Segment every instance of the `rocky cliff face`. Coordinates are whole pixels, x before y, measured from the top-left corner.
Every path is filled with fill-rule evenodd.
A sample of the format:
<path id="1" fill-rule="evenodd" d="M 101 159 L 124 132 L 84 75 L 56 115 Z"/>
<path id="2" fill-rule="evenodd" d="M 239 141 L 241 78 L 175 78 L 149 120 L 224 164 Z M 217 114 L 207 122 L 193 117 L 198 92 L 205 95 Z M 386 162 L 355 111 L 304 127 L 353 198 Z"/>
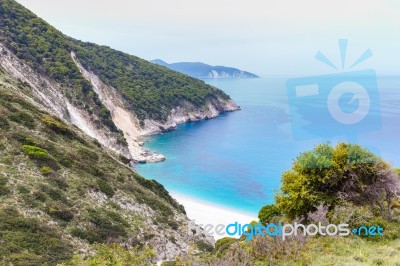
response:
<path id="1" fill-rule="evenodd" d="M 188 102 L 184 102 L 179 106 L 173 109 L 166 122 L 161 122 L 149 119 L 145 120 L 142 126 L 134 113 L 128 110 L 125 106 L 124 100 L 114 88 L 106 85 L 93 73 L 85 69 L 80 63 L 75 54 L 71 51 L 71 56 L 85 78 L 91 82 L 95 92 L 103 104 L 110 112 L 114 123 L 123 133 L 126 140 L 126 144 L 118 142 L 117 136 L 106 127 L 95 122 L 96 118 L 87 109 L 77 106 L 63 94 L 68 89 L 50 78 L 40 74 L 20 60 L 8 49 L 0 43 L 0 66 L 13 78 L 27 85 L 31 94 L 23 96 L 38 108 L 59 118 L 66 123 L 73 125 L 89 136 L 95 139 L 101 144 L 112 151 L 130 158 L 136 162 L 154 162 L 164 160 L 165 156 L 144 150 L 141 146 L 141 137 L 173 129 L 178 125 L 185 122 L 211 118 L 218 116 L 221 112 L 238 110 L 239 108 L 233 101 L 222 99 L 210 101 L 201 109 Z M 156 215 L 156 211 L 130 197 L 123 194 L 118 194 L 112 198 L 99 191 L 93 190 L 88 192 L 86 201 L 97 208 L 104 208 L 109 201 L 115 203 L 129 215 L 135 213 L 140 215 L 144 224 L 136 238 L 129 240 L 133 243 L 137 241 L 142 241 L 149 233 L 153 237 L 146 242 L 157 249 L 157 260 L 172 259 L 176 256 L 186 254 L 195 239 L 209 243 L 213 243 L 213 239 L 202 236 L 202 231 L 194 232 L 188 232 L 187 228 L 189 221 L 185 214 L 174 210 L 173 222 L 179 225 L 176 229 L 166 228 L 160 231 L 151 218 Z M 75 243 L 79 249 L 89 251 L 90 247 L 84 242 L 79 241 Z"/>
<path id="2" fill-rule="evenodd" d="M 183 102 L 178 106 L 172 110 L 166 121 L 162 122 L 149 119 L 145 119 L 142 126 L 134 112 L 128 110 L 122 96 L 118 93 L 116 89 L 103 83 L 94 73 L 87 70 L 82 66 L 74 52 L 71 52 L 71 56 L 85 78 L 90 81 L 96 94 L 97 94 L 103 105 L 110 111 L 112 119 L 117 128 L 121 130 L 126 140 L 126 144 L 121 143 L 117 140 L 117 136 L 106 127 L 98 123 L 96 118 L 85 109 L 77 106 L 62 93 L 68 90 L 64 85 L 58 83 L 50 78 L 40 74 L 30 67 L 17 57 L 8 49 L 4 45 L 0 44 L 0 65 L 7 71 L 16 78 L 31 85 L 33 95 L 48 111 L 69 123 L 74 125 L 90 136 L 96 139 L 104 146 L 136 162 L 155 162 L 167 159 L 162 155 L 143 149 L 141 139 L 143 136 L 161 133 L 161 132 L 173 129 L 178 125 L 186 122 L 212 118 L 218 116 L 221 112 L 238 110 L 239 108 L 233 101 L 220 98 L 208 101 L 201 109 L 188 102 Z"/>
<path id="3" fill-rule="evenodd" d="M 78 107 L 67 98 L 63 92 L 68 88 L 43 75 L 39 74 L 33 69 L 17 57 L 9 50 L 5 46 L 0 43 L 0 66 L 17 79 L 28 84 L 32 90 L 32 95 L 36 101 L 38 101 L 45 110 L 66 122 L 74 125 L 91 137 L 96 139 L 104 146 L 114 151 L 127 157 L 131 157 L 128 149 L 125 145 L 118 143 L 115 134 L 101 124 L 95 123 L 96 117 L 89 113 L 86 109 Z"/>
<path id="4" fill-rule="evenodd" d="M 94 250 L 93 243 L 121 243 L 129 246 L 150 245 L 157 250 L 157 259 L 171 259 L 188 252 L 190 246 L 199 241 L 206 246 L 213 243 L 213 239 L 205 237 L 202 230 L 188 232 L 188 219 L 182 206 L 170 197 L 169 193 L 156 181 L 143 178 L 133 171 L 129 162 L 153 162 L 164 160 L 165 156 L 144 150 L 141 144 L 141 137 L 173 129 L 180 123 L 216 117 L 222 112 L 238 110 L 238 106 L 223 92 L 200 81 L 149 63 L 139 58 L 105 47 L 78 41 L 63 34 L 13 0 L 2 0 L 0 4 L 0 140 L 0 217 L 15 217 L 9 213 L 15 213 L 22 222 L 30 222 L 42 231 L 37 237 L 45 237 L 44 241 L 32 244 L 41 253 L 46 252 L 47 235 L 42 232 L 50 232 L 50 240 L 58 239 L 60 244 L 67 253 L 43 254 L 48 259 L 57 256 L 58 261 L 65 261 L 72 253 L 88 254 Z M 40 265 L 40 256 L 24 254 L 25 250 L 21 242 L 9 244 L 22 250 L 22 259 L 28 258 Z M 19 252 L 7 249 L 20 266 Z M 14 226 L 20 223 L 6 223 L 0 219 L 0 226 Z M 23 232 L 30 239 L 36 239 L 30 232 Z M 21 228 L 14 228 L 9 232 L 17 234 Z M 0 255 L 0 265 L 4 262 Z M 8 261 L 4 264 L 14 264 Z"/>
<path id="5" fill-rule="evenodd" d="M 4 55 L 3 49 L 0 62 L 0 216 L 15 219 L 8 212 L 21 215 L 20 220 L 6 224 L 8 233 L 19 236 L 24 233 L 31 240 L 30 234 L 36 233 L 28 230 L 21 232 L 19 225 L 29 221 L 37 224 L 40 240 L 34 244 L 37 253 L 24 248 L 25 243 L 16 242 L 19 238 L 10 238 L 0 247 L 10 253 L 0 255 L 0 264 L 25 265 L 29 264 L 40 265 L 39 258 L 44 259 L 43 263 L 66 260 L 74 253 L 87 255 L 93 252 L 92 242 L 120 243 L 127 246 L 148 245 L 157 251 L 157 260 L 170 260 L 188 253 L 191 246 L 198 241 L 212 245 L 214 240 L 205 236 L 203 230 L 189 231 L 188 227 L 189 221 L 183 209 L 159 183 L 139 176 L 127 165 L 112 151 L 101 146 L 85 133 L 67 123 L 72 123 L 87 130 L 92 130 L 89 115 L 75 107 L 55 89 L 56 84 L 38 76 L 10 54 Z M 57 237 L 57 248 L 50 254 L 46 253 L 47 236 L 44 231 Z M 107 96 L 103 95 L 108 108 L 117 108 L 118 101 L 107 102 Z M 103 134 L 101 130 L 93 126 L 95 134 Z M 4 228 L 6 221 L 0 220 L 0 229 Z M 126 113 L 117 109 L 116 116 Z M 97 87 L 100 93 L 105 93 L 104 88 Z M 63 118 L 64 122 L 58 121 L 57 117 Z M 12 261 L 2 261 L 13 257 Z M 124 152 L 125 146 L 118 152 Z M 2 229 L 2 238 L 6 232 Z M 5 245 L 13 246 L 9 250 Z M 76 117 L 81 119 L 78 124 Z M 21 251 L 24 255 L 18 256 Z"/>

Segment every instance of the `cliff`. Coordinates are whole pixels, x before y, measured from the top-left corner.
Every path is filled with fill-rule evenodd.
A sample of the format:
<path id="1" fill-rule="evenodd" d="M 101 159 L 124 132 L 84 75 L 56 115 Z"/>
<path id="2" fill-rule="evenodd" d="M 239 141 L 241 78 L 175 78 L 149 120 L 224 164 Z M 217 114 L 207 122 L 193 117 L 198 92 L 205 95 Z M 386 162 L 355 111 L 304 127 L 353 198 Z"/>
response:
<path id="1" fill-rule="evenodd" d="M 164 160 L 164 156 L 145 150 L 139 145 L 143 136 L 172 129 L 181 123 L 215 117 L 221 112 L 238 110 L 239 108 L 225 93 L 200 81 L 150 63 L 137 57 L 120 52 L 107 47 L 82 42 L 66 36 L 14 1 L 5 0 L 0 2 L 0 65 L 10 74 L 31 86 L 35 99 L 45 106 L 49 112 L 57 116 L 67 123 L 74 125 L 106 147 L 136 162 L 153 162 Z"/>

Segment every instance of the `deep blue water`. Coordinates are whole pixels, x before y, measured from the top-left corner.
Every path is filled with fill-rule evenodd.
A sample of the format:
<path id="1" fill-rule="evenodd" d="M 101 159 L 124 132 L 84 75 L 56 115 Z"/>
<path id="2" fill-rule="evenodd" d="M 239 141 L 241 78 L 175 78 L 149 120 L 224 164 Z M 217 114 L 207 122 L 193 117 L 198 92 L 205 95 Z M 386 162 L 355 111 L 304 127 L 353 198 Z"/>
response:
<path id="1" fill-rule="evenodd" d="M 307 102 L 300 104 L 288 98 L 285 79 L 276 78 L 270 79 L 258 79 L 209 80 L 205 81 L 227 92 L 241 107 L 241 111 L 223 114 L 215 119 L 189 123 L 179 126 L 176 130 L 148 138 L 145 145 L 147 149 L 164 154 L 168 159 L 164 162 L 153 164 L 137 164 L 137 171 L 144 176 L 158 181 L 171 191 L 212 202 L 252 214 L 256 214 L 263 205 L 273 202 L 274 193 L 279 188 L 281 174 L 290 168 L 294 158 L 301 152 L 313 148 L 316 144 L 327 141 L 335 142 L 349 140 L 370 148 L 395 166 L 400 168 L 400 78 L 382 78 L 378 80 L 379 94 L 370 102 L 374 105 L 379 98 L 379 110 L 373 108 L 366 121 L 370 123 L 359 128 L 349 136 L 343 136 L 343 124 L 335 132 L 336 122 L 323 117 L 327 109 L 326 104 Z M 307 115 L 318 120 L 318 126 L 313 128 L 312 124 L 303 126 L 319 133 L 315 136 L 303 137 L 300 118 Z M 371 117 L 380 117 L 381 123 Z"/>

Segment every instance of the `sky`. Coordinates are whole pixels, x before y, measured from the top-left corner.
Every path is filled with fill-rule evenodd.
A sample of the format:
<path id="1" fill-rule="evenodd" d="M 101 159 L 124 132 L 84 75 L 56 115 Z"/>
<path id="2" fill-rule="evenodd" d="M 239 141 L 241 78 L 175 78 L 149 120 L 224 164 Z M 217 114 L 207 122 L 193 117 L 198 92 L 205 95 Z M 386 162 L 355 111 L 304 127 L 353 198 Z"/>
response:
<path id="1" fill-rule="evenodd" d="M 375 69 L 379 75 L 400 75 L 400 51 L 400 1 L 396 0 L 305 0 L 301 1 L 291 0 L 249 0 L 245 1 L 211 0 L 148 0 L 144 1 L 132 0 L 33 0 L 16 0 L 66 34 L 77 39 L 105 45 L 149 60 L 158 58 L 170 63 L 183 61 L 202 62 L 213 65 L 220 65 L 236 67 L 263 76 L 300 76 L 336 73 L 338 71 L 328 67 L 315 59 L 316 52 L 321 51 L 335 64 L 340 65 L 340 56 L 338 46 L 338 39 L 348 39 L 347 66 L 354 62 L 366 49 L 371 49 L 374 56 L 352 70 Z"/>

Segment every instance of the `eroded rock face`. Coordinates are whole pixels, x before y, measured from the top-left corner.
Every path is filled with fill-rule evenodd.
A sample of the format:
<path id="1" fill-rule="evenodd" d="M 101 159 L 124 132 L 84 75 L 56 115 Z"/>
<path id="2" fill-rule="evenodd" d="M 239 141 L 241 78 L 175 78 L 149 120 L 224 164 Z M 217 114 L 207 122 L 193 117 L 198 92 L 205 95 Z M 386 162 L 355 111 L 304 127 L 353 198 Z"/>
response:
<path id="1" fill-rule="evenodd" d="M 17 79 L 28 84 L 32 90 L 32 94 L 33 100 L 39 103 L 41 108 L 58 117 L 64 121 L 77 127 L 85 133 L 93 138 L 97 139 L 102 145 L 114 151 L 127 157 L 131 157 L 129 151 L 125 145 L 118 143 L 116 135 L 105 126 L 94 122 L 99 119 L 85 109 L 75 106 L 63 93 L 63 86 L 43 75 L 39 74 L 21 60 L 16 57 L 13 53 L 0 43 L 0 65 L 10 74 Z"/>
<path id="2" fill-rule="evenodd" d="M 105 107 L 110 111 L 113 122 L 123 133 L 128 144 L 119 143 L 115 134 L 104 125 L 98 123 L 99 119 L 84 108 L 76 105 L 64 95 L 66 88 L 50 78 L 40 74 L 15 56 L 12 52 L 0 43 L 0 66 L 13 77 L 28 84 L 31 90 L 28 96 L 30 101 L 40 109 L 45 110 L 69 124 L 74 125 L 89 136 L 98 140 L 103 146 L 136 162 L 154 162 L 166 159 L 163 155 L 153 153 L 144 149 L 141 138 L 146 135 L 156 134 L 168 130 L 174 129 L 177 125 L 185 122 L 211 118 L 218 116 L 221 112 L 239 110 L 238 106 L 231 100 L 217 99 L 209 102 L 201 108 L 196 107 L 188 102 L 183 102 L 177 107 L 173 109 L 165 122 L 146 119 L 141 126 L 136 114 L 125 108 L 124 101 L 119 93 L 113 88 L 104 84 L 95 74 L 83 68 L 73 52 L 71 55 L 84 77 L 92 83 L 95 92 Z M 128 198 L 118 194 L 111 199 L 99 191 L 90 191 L 87 197 L 96 206 L 100 208 L 108 200 L 112 200 L 126 212 L 140 216 L 144 226 L 137 238 L 143 243 L 143 237 L 145 232 L 154 236 L 144 242 L 153 246 L 158 252 L 157 260 L 171 260 L 178 256 L 185 255 L 198 239 L 213 245 L 214 241 L 212 237 L 205 236 L 201 230 L 194 232 L 188 232 L 188 225 L 190 221 L 185 214 L 174 210 L 173 221 L 177 223 L 177 228 L 159 228 L 153 220 L 154 212 L 148 205 L 138 203 L 134 198 Z M 87 243 L 78 241 L 77 246 L 81 246 L 82 250 L 91 251 Z M 135 244 L 135 238 L 130 241 Z"/>
<path id="3" fill-rule="evenodd" d="M 183 102 L 177 107 L 173 109 L 165 122 L 146 119 L 142 128 L 135 113 L 125 108 L 124 101 L 122 97 L 115 88 L 106 85 L 93 73 L 85 69 L 80 63 L 74 52 L 70 52 L 72 58 L 84 77 L 91 83 L 95 92 L 105 107 L 110 111 L 112 119 L 117 128 L 123 132 L 127 145 L 118 142 L 116 135 L 112 132 L 104 125 L 99 125 L 97 117 L 89 113 L 86 109 L 76 106 L 64 95 L 63 85 L 59 84 L 53 80 L 49 78 L 39 74 L 19 59 L 9 50 L 5 46 L 0 43 L 0 65 L 13 76 L 18 79 L 29 84 L 32 89 L 32 94 L 43 106 L 46 110 L 65 121 L 76 126 L 88 135 L 96 139 L 104 146 L 136 162 L 156 162 L 166 160 L 165 156 L 148 151 L 143 148 L 141 137 L 156 134 L 173 129 L 178 125 L 186 122 L 212 118 L 218 116 L 221 112 L 238 110 L 240 108 L 231 100 L 219 99 L 207 102 L 202 108 L 195 107 L 192 103 L 187 102 Z"/>
<path id="4" fill-rule="evenodd" d="M 166 122 L 162 122 L 146 119 L 142 128 L 140 122 L 135 113 L 126 108 L 122 96 L 118 93 L 116 89 L 103 83 L 98 76 L 84 68 L 80 63 L 74 52 L 71 52 L 71 56 L 77 66 L 85 78 L 90 81 L 95 91 L 98 95 L 100 99 L 110 112 L 114 123 L 123 133 L 128 144 L 128 148 L 132 159 L 136 162 L 155 162 L 162 161 L 166 159 L 163 155 L 153 153 L 142 148 L 143 145 L 139 138 L 143 136 L 156 134 L 173 129 L 178 125 L 186 122 L 212 118 L 218 116 L 221 112 L 238 110 L 240 108 L 231 100 L 225 100 L 221 99 L 210 101 L 202 108 L 198 108 L 188 102 L 183 102 L 180 106 L 173 109 Z"/>

